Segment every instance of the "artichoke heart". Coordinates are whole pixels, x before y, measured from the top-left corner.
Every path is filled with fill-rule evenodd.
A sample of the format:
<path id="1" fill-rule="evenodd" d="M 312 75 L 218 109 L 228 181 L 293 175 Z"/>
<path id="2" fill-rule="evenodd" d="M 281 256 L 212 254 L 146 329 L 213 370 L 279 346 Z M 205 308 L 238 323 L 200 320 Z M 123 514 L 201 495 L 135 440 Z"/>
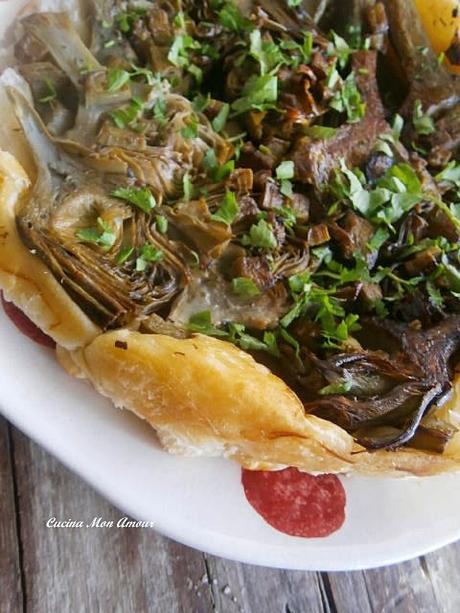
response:
<path id="1" fill-rule="evenodd" d="M 93 321 L 104 329 L 128 325 L 133 319 L 151 314 L 172 298 L 183 288 L 188 275 L 186 263 L 174 254 L 167 240 L 155 231 L 149 215 L 110 194 L 121 183 L 127 180 L 123 165 L 113 164 L 109 149 L 106 157 L 99 155 L 95 169 L 82 147 L 78 156 L 69 156 L 47 131 L 37 114 L 21 94 L 10 88 L 9 93 L 24 131 L 34 155 L 37 168 L 37 177 L 29 198 L 24 203 L 17 215 L 18 230 L 26 245 L 44 261 L 62 286 L 77 302 Z M 147 244 L 154 246 L 162 255 L 161 259 L 148 265 L 144 273 L 136 269 L 136 259 L 130 256 L 123 261 L 120 255 L 123 249 L 131 249 L 133 253 Z M 95 230 L 99 220 L 109 238 L 104 242 L 93 232 L 83 232 Z"/>

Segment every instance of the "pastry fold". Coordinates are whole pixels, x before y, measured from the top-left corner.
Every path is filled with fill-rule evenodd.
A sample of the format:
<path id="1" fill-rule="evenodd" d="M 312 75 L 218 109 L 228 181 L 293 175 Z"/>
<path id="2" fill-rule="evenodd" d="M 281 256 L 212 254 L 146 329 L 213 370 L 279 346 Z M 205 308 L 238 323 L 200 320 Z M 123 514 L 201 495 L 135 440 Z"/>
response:
<path id="1" fill-rule="evenodd" d="M 244 352 L 225 341 L 201 335 L 186 339 L 176 339 L 168 336 L 147 334 L 122 329 L 101 334 L 85 347 L 71 352 L 58 347 L 58 356 L 61 363 L 72 375 L 88 379 L 100 393 L 112 400 L 117 407 L 129 409 L 154 427 L 162 444 L 169 452 L 191 456 L 222 456 L 236 460 L 244 467 L 252 469 L 275 469 L 290 465 L 311 473 L 335 473 L 356 471 L 367 473 L 409 473 L 427 475 L 458 468 L 458 454 L 447 451 L 442 456 L 407 448 L 396 451 L 365 452 L 343 428 L 312 415 L 306 415 L 302 404 L 293 391 L 279 378 Z"/>

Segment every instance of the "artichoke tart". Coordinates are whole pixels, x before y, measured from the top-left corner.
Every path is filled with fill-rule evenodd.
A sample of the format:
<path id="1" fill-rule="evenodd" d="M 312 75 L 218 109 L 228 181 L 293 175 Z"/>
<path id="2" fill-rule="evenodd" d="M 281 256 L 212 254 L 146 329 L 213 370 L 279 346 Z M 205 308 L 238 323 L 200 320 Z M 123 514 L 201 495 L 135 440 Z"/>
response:
<path id="1" fill-rule="evenodd" d="M 427 475 L 460 468 L 460 441 L 456 370 L 460 355 L 460 82 L 443 58 L 434 53 L 413 1 L 217 0 L 53 0 L 27 5 L 9 31 L 2 56 L 0 151 L 0 286 L 5 296 L 56 342 L 57 359 L 70 374 L 86 379 L 119 407 L 131 410 L 155 429 L 163 446 L 171 453 L 228 457 L 251 469 L 277 469 L 288 466 L 315 473 L 361 472 Z"/>

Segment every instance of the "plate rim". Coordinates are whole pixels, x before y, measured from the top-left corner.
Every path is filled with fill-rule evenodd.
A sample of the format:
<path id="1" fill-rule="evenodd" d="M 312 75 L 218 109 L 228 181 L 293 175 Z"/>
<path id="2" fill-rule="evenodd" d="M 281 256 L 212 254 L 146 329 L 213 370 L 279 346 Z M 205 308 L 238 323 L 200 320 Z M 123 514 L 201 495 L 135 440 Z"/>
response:
<path id="1" fill-rule="evenodd" d="M 350 563 L 336 564 L 331 556 L 331 563 L 315 564 L 311 557 L 312 551 L 306 547 L 304 562 L 286 562 L 286 545 L 270 546 L 269 550 L 271 555 L 278 550 L 282 555 L 267 561 L 267 552 L 263 543 L 248 543 L 250 550 L 245 552 L 240 546 L 244 539 L 232 539 L 215 531 L 206 531 L 196 527 L 191 531 L 179 530 L 167 526 L 167 522 L 154 518 L 154 527 L 148 528 L 179 543 L 205 553 L 241 563 L 270 568 L 315 572 L 348 572 L 374 569 L 397 564 L 425 555 L 450 544 L 460 539 L 460 522 L 457 529 L 441 537 L 433 535 L 418 546 L 414 544 L 405 545 L 397 551 L 386 545 L 382 548 L 373 548 L 371 553 L 361 551 L 360 557 L 349 556 Z M 152 515 L 146 517 L 131 504 L 120 500 L 115 493 L 107 488 L 95 478 L 55 448 L 50 440 L 34 433 L 19 419 L 15 419 L 14 408 L 0 402 L 0 412 L 8 422 L 49 453 L 111 504 L 120 511 L 128 514 L 134 519 L 140 521 L 152 521 Z M 307 545 L 309 540 L 319 541 L 326 539 L 304 539 Z M 237 543 L 237 553 L 231 543 Z M 340 546 L 331 547 L 331 553 Z M 432 478 L 427 476 L 422 480 Z M 421 480 L 415 476 L 414 480 Z M 354 476 L 356 480 L 360 476 Z"/>

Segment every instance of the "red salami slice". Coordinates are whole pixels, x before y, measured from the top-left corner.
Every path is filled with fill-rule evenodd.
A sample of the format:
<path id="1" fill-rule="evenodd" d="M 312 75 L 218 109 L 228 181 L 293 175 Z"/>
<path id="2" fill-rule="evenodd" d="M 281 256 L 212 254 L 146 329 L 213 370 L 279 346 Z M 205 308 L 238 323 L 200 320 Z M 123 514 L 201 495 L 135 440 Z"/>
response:
<path id="1" fill-rule="evenodd" d="M 24 313 L 11 302 L 6 301 L 4 298 L 3 293 L 1 293 L 1 301 L 6 314 L 20 331 L 34 341 L 44 346 L 54 348 L 56 343 L 47 335 L 40 330 Z"/>
<path id="2" fill-rule="evenodd" d="M 293 468 L 288 468 L 280 471 L 258 471 L 242 470 L 242 482 L 247 499 L 254 509 L 274 528 L 291 536 L 308 537 L 326 537 L 339 529 L 344 524 L 346 497 L 342 482 L 334 475 L 313 476 Z"/>

